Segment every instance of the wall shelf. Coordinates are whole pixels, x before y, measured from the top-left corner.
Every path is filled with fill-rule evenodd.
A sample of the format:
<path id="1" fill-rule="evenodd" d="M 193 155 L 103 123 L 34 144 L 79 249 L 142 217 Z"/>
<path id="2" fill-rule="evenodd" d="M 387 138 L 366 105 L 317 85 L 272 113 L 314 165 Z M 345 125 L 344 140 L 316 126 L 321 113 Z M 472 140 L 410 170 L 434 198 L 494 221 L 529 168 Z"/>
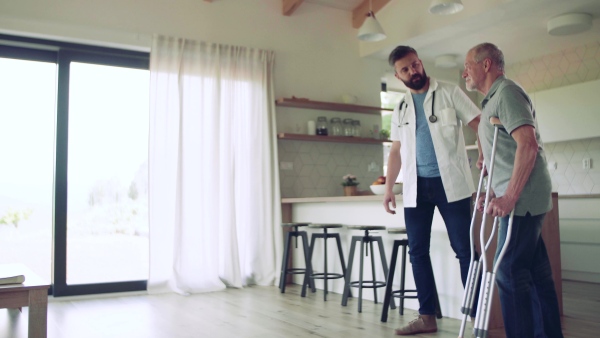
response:
<path id="1" fill-rule="evenodd" d="M 380 115 L 384 112 L 393 111 L 391 109 L 369 106 L 365 106 L 350 104 L 335 103 L 331 102 L 314 101 L 306 99 L 290 98 L 280 98 L 276 100 L 276 105 L 282 107 L 287 107 L 307 109 L 322 110 L 336 111 L 367 114 L 374 115 Z"/>
<path id="2" fill-rule="evenodd" d="M 478 146 L 476 144 L 474 145 L 467 145 L 465 146 L 466 150 L 478 150 Z"/>
<path id="3" fill-rule="evenodd" d="M 300 134 L 280 133 L 277 134 L 278 139 L 287 140 L 311 141 L 322 142 L 352 143 L 373 144 L 382 144 L 386 142 L 392 142 L 388 140 L 384 140 L 369 138 L 358 137 L 336 136 L 328 136 L 310 135 Z"/>

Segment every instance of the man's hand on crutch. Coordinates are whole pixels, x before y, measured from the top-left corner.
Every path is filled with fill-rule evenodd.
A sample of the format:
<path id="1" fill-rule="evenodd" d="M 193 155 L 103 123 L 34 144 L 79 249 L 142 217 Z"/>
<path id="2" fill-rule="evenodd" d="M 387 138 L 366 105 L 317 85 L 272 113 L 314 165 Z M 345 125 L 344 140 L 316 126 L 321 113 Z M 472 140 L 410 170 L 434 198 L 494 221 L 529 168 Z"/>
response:
<path id="1" fill-rule="evenodd" d="M 496 217 L 504 217 L 510 214 L 510 213 L 514 208 L 517 201 L 506 195 L 498 198 L 497 199 L 492 189 L 490 192 L 490 199 L 489 204 L 487 210 L 487 214 Z M 484 212 L 485 195 L 483 195 L 478 198 L 476 207 L 479 212 Z"/>

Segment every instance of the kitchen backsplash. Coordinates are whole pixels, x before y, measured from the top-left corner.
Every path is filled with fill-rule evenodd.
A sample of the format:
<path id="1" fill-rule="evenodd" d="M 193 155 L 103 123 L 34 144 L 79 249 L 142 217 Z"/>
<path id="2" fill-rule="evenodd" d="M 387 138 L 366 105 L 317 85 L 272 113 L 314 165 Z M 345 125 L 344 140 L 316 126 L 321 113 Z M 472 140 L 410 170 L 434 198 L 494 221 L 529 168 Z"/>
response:
<path id="1" fill-rule="evenodd" d="M 376 144 L 365 144 L 318 142 L 286 140 L 278 140 L 278 151 L 280 174 L 281 196 L 285 198 L 296 197 L 314 197 L 343 196 L 342 177 L 347 174 L 352 174 L 356 176 L 359 183 L 358 190 L 368 190 L 371 184 L 383 171 L 383 146 Z"/>
<path id="2" fill-rule="evenodd" d="M 549 169 L 553 185 L 553 191 L 559 192 L 559 195 L 600 194 L 600 137 L 588 139 L 560 142 L 545 144 L 546 154 L 549 165 Z M 588 169 L 584 169 L 583 162 L 584 159 L 591 159 L 591 167 Z"/>
<path id="3" fill-rule="evenodd" d="M 600 79 L 600 40 L 581 46 L 561 51 L 507 66 L 506 70 L 507 76 L 521 84 L 528 93 Z M 587 139 L 558 142 L 545 144 L 546 153 L 553 184 L 553 190 L 562 195 L 585 194 L 600 194 L 600 138 Z M 583 169 L 583 158 L 591 158 L 591 169 Z"/>
<path id="4" fill-rule="evenodd" d="M 516 81 L 529 93 L 593 80 L 600 79 L 600 41 L 596 41 L 576 48 L 567 49 L 540 57 L 509 65 L 506 68 L 507 77 Z"/>

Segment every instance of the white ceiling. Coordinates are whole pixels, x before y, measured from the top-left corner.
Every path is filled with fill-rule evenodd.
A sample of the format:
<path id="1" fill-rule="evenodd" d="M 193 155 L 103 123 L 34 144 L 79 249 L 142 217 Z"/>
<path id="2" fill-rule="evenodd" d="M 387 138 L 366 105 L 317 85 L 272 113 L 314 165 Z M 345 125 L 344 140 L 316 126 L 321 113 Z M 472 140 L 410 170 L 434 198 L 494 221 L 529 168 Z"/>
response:
<path id="1" fill-rule="evenodd" d="M 362 0 L 305 0 L 306 2 L 324 6 L 349 11 L 351 11 L 364 1 Z"/>
<path id="2" fill-rule="evenodd" d="M 462 0 L 465 7 L 463 12 L 449 16 L 439 16 L 432 19 L 432 14 L 428 13 L 429 0 L 391 0 L 378 14 L 378 18 L 389 37 L 385 41 L 365 46 L 367 56 L 386 59 L 390 51 L 396 46 L 402 44 L 410 45 L 416 49 L 422 59 L 432 62 L 436 56 L 444 54 L 455 54 L 458 58 L 459 64 L 463 63 L 464 57 L 468 49 L 481 42 L 492 42 L 499 46 L 505 54 L 506 63 L 510 64 L 595 42 L 600 42 L 600 0 L 486 0 L 485 6 L 483 0 Z M 568 36 L 550 36 L 547 32 L 546 24 L 549 19 L 562 14 L 573 13 L 589 13 L 594 17 L 591 31 Z M 350 11 L 363 1 L 360 0 L 305 0 L 311 3 Z M 407 27 L 401 18 L 404 11 L 409 11 L 412 16 L 421 15 L 421 20 Z M 401 37 L 394 33 L 399 31 L 403 32 Z M 407 31 L 416 31 L 412 34 L 406 34 Z M 429 29 L 425 25 L 437 26 Z"/>

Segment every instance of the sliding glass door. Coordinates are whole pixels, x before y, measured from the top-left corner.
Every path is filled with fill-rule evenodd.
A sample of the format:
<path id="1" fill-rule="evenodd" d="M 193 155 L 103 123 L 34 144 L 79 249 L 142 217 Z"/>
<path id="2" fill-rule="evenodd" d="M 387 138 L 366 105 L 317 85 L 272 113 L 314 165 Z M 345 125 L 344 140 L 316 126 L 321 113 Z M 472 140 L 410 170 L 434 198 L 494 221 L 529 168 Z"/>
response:
<path id="1" fill-rule="evenodd" d="M 53 201 L 55 134 L 56 88 L 57 65 L 55 53 L 29 52 L 25 49 L 4 47 L 0 53 L 0 264 L 20 262 L 50 282 L 52 275 Z M 20 55 L 20 59 L 12 58 Z"/>
<path id="2" fill-rule="evenodd" d="M 147 175 L 149 96 L 148 54 L 142 53 L 61 43 L 47 47 L 50 51 L 41 52 L 34 47 L 46 41 L 19 38 L 19 47 L 0 46 L 0 129 L 0 153 L 3 158 L 0 163 L 0 263 L 22 263 L 52 282 L 54 296 L 141 290 L 146 288 L 149 260 L 148 240 Z M 41 53 L 47 58 L 43 61 L 27 59 L 28 53 Z M 32 48 L 20 47 L 30 43 Z"/>
<path id="3" fill-rule="evenodd" d="M 134 280 L 144 280 L 148 278 L 148 223 L 147 196 L 148 102 L 148 71 L 128 68 L 75 62 L 71 62 L 70 71 L 68 150 L 67 229 L 67 284 L 100 283 Z"/>

